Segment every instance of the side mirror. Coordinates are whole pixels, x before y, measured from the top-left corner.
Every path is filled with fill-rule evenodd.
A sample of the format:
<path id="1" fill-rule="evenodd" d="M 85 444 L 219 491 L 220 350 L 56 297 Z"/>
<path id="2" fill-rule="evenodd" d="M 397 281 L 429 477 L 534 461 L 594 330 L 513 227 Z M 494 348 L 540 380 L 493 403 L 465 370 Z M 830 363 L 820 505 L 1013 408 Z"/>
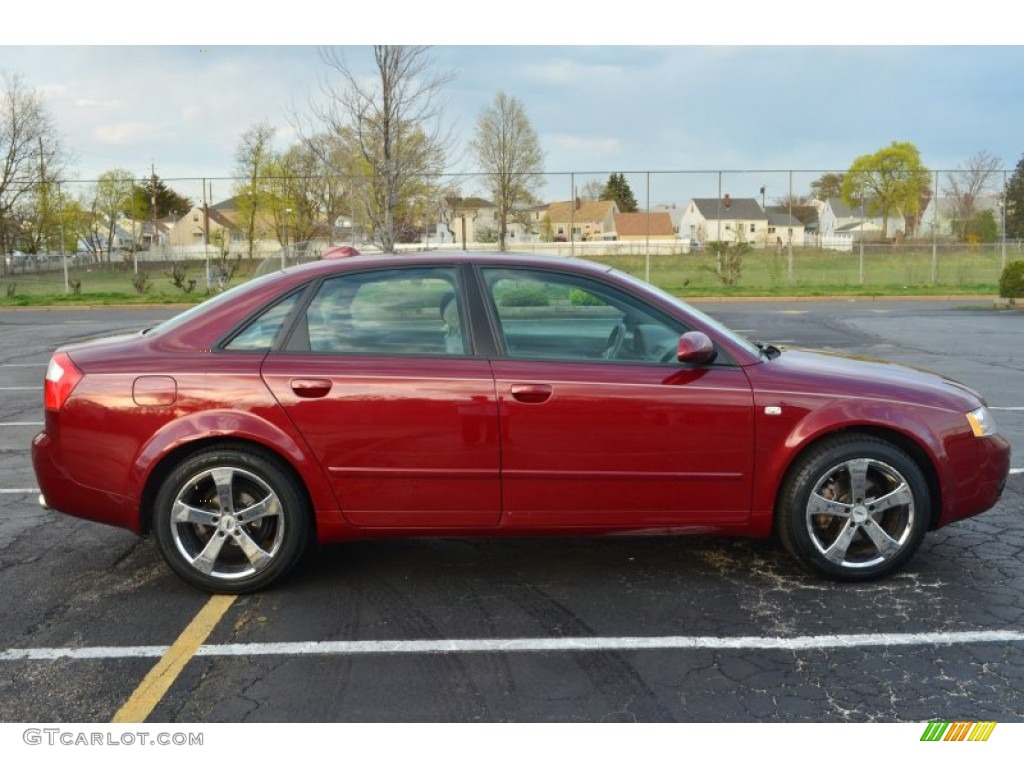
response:
<path id="1" fill-rule="evenodd" d="M 678 342 L 677 355 L 678 362 L 701 365 L 712 362 L 716 358 L 717 353 L 711 340 L 704 332 L 692 331 L 682 335 Z"/>

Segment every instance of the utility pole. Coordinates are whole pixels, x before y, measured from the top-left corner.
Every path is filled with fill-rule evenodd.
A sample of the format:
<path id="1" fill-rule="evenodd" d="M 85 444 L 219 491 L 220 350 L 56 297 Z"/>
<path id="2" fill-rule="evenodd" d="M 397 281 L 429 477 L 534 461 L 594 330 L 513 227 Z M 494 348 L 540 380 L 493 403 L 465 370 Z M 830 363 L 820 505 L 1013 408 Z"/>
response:
<path id="1" fill-rule="evenodd" d="M 209 293 L 211 286 L 210 261 L 209 252 L 209 218 L 208 205 L 207 182 L 205 178 L 202 181 L 203 205 L 203 210 L 204 222 L 203 227 L 204 249 L 206 272 L 206 278 L 207 292 Z"/>
<path id="2" fill-rule="evenodd" d="M 150 243 L 150 257 L 152 261 L 155 254 L 155 248 L 158 242 L 157 217 L 157 178 L 155 174 L 155 165 L 151 164 L 151 194 L 152 216 L 152 235 Z"/>

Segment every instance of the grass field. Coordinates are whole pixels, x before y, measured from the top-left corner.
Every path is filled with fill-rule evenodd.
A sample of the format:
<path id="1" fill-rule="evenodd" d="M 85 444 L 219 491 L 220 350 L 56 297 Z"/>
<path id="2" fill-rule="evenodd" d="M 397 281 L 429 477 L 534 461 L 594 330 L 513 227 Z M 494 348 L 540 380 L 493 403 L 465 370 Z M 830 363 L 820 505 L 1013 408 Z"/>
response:
<path id="1" fill-rule="evenodd" d="M 734 285 L 724 285 L 717 275 L 715 257 L 708 252 L 679 255 L 608 255 L 600 260 L 680 296 L 882 296 L 963 294 L 996 295 L 1003 257 L 999 251 L 941 250 L 934 256 L 929 247 L 867 251 L 862 260 L 859 253 L 796 248 L 791 255 L 770 250 L 756 250 L 744 257 L 740 276 Z M 68 269 L 69 286 L 79 285 L 79 291 L 66 290 L 64 272 L 58 264 L 44 270 L 30 266 L 0 279 L 0 306 L 166 304 L 193 303 L 209 296 L 203 262 L 183 262 L 188 280 L 195 280 L 195 289 L 189 293 L 175 286 L 171 278 L 172 263 L 139 263 L 145 289 L 137 292 L 131 263 L 78 266 Z M 236 284 L 252 277 L 261 261 L 242 261 L 229 284 Z M 1024 257 L 1016 245 L 1006 253 L 1007 262 Z"/>

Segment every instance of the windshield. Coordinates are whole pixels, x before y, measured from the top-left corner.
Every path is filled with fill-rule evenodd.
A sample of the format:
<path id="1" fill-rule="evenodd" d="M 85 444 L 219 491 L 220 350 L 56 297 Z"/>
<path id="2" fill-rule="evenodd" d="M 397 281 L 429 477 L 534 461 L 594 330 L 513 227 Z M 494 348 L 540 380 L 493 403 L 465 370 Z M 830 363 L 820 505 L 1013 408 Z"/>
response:
<path id="1" fill-rule="evenodd" d="M 753 356 L 761 356 L 761 351 L 757 346 L 747 339 L 700 310 L 664 290 L 630 274 L 616 270 L 612 270 L 613 274 L 647 290 L 652 291 L 666 300 L 696 316 L 713 331 L 727 338 L 735 344 L 745 349 Z"/>

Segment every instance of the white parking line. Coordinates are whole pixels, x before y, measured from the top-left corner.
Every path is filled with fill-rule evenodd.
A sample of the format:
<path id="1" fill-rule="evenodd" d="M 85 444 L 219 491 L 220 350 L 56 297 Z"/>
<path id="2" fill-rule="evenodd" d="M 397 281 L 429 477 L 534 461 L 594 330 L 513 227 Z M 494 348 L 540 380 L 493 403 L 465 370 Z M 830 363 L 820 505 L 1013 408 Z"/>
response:
<path id="1" fill-rule="evenodd" d="M 1024 411 L 1024 407 L 1009 407 L 989 406 L 989 410 L 1000 411 Z"/>
<path id="2" fill-rule="evenodd" d="M 11 489 L 0 489 L 0 494 L 9 494 L 13 495 L 22 494 L 36 494 L 40 493 L 40 488 L 20 488 L 22 489 L 13 488 Z"/>
<path id="3" fill-rule="evenodd" d="M 785 637 L 760 637 L 756 636 L 724 637 L 697 636 L 536 638 L 364 641 L 326 641 L 201 645 L 196 652 L 197 657 L 307 656 L 340 655 L 471 653 L 577 652 L 667 650 L 773 650 L 792 651 L 904 646 L 934 646 L 1024 642 L 1024 631 L 1000 630 L 979 630 L 958 632 L 880 633 Z M 45 648 L 11 649 L 0 652 L 0 661 L 50 661 L 58 659 L 97 660 L 162 657 L 170 646 L 99 646 L 87 648 Z"/>
<path id="4" fill-rule="evenodd" d="M 0 427 L 24 427 L 28 426 L 35 427 L 40 427 L 44 425 L 44 422 L 4 422 L 0 423 Z"/>
<path id="5" fill-rule="evenodd" d="M 13 386 L 9 387 L 0 387 L 0 391 L 40 391 L 44 388 L 40 386 Z"/>

